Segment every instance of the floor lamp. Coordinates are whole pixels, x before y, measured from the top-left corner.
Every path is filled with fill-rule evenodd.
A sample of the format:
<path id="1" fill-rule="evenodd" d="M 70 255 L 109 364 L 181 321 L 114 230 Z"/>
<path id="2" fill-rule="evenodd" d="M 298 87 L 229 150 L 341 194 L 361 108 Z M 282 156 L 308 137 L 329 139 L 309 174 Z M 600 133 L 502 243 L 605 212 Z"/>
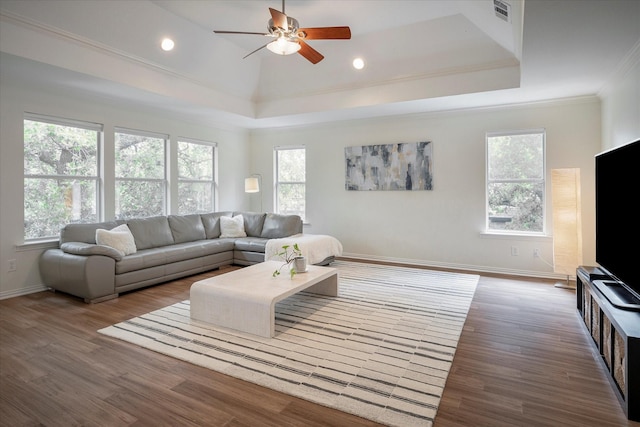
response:
<path id="1" fill-rule="evenodd" d="M 261 188 L 262 180 L 262 176 L 259 174 L 252 174 L 251 176 L 245 179 L 245 193 L 259 193 Z M 260 212 L 263 212 L 262 205 L 262 196 L 260 193 Z"/>
<path id="2" fill-rule="evenodd" d="M 583 255 L 582 250 L 581 198 L 580 193 L 580 168 L 570 168 L 568 169 L 555 169 L 551 171 L 552 185 L 553 239 L 553 260 L 554 272 L 567 275 L 567 282 L 558 282 L 554 286 L 569 289 L 576 289 L 570 283 L 569 278 L 576 273 L 577 267 L 582 264 Z"/>

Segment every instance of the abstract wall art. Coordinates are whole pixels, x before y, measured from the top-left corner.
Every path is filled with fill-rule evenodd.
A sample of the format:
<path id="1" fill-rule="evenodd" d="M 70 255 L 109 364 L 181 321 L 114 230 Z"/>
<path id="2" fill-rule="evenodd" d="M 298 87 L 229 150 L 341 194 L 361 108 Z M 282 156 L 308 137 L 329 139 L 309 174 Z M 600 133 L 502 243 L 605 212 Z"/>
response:
<path id="1" fill-rule="evenodd" d="M 419 190 L 432 190 L 432 142 L 405 143 L 345 147 L 345 160 L 346 164 L 345 181 L 345 189 L 355 191 L 392 190 L 414 191 Z"/>

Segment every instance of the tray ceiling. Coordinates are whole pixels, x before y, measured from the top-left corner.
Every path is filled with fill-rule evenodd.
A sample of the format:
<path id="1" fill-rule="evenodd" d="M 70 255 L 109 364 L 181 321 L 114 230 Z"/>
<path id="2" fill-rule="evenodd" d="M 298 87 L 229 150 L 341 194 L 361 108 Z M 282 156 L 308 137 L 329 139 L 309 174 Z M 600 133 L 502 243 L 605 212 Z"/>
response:
<path id="1" fill-rule="evenodd" d="M 313 122 L 530 101 L 596 94 L 616 68 L 636 48 L 640 39 L 640 2 L 620 1 L 574 1 L 510 0 L 509 22 L 495 15 L 493 0 L 364 1 L 286 1 L 286 14 L 296 18 L 303 27 L 350 25 L 352 40 L 314 40 L 308 42 L 326 58 L 315 66 L 298 55 L 278 56 L 265 49 L 242 60 L 246 54 L 266 43 L 262 36 L 214 34 L 212 30 L 266 31 L 269 7 L 281 9 L 281 1 L 190 1 L 148 0 L 120 1 L 1 0 L 0 5 L 0 42 L 2 74 L 6 77 L 50 83 L 79 92 L 135 102 L 209 121 L 217 121 L 248 128 L 290 125 Z M 169 53 L 159 48 L 162 37 L 174 38 L 177 47 Z M 356 56 L 363 57 L 367 66 L 358 72 L 350 64 Z"/>

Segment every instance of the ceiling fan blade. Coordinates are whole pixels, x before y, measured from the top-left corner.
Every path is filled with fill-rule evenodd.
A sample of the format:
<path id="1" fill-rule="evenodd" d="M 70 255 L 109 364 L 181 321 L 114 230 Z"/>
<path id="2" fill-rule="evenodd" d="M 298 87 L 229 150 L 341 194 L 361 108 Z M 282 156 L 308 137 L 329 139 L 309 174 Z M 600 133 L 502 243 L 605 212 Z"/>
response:
<path id="1" fill-rule="evenodd" d="M 288 16 L 283 13 L 272 8 L 268 8 L 271 14 L 273 22 L 276 27 L 282 28 L 285 32 L 288 31 L 288 22 L 287 17 Z"/>
<path id="2" fill-rule="evenodd" d="M 300 54 L 312 63 L 316 64 L 322 60 L 325 57 L 302 40 L 300 38 L 297 42 L 300 44 L 301 48 L 298 52 Z"/>
<path id="3" fill-rule="evenodd" d="M 232 31 L 226 31 L 214 30 L 213 32 L 217 34 L 240 34 L 257 35 L 270 36 L 272 35 L 268 33 L 252 32 Z"/>
<path id="4" fill-rule="evenodd" d="M 253 54 L 266 47 L 270 42 L 256 49 L 243 57 L 242 59 L 246 59 L 249 56 Z"/>
<path id="5" fill-rule="evenodd" d="M 351 32 L 349 26 L 340 26 L 338 27 L 330 27 L 308 28 L 300 28 L 298 31 L 298 37 L 303 38 L 307 40 L 318 39 L 351 39 Z"/>

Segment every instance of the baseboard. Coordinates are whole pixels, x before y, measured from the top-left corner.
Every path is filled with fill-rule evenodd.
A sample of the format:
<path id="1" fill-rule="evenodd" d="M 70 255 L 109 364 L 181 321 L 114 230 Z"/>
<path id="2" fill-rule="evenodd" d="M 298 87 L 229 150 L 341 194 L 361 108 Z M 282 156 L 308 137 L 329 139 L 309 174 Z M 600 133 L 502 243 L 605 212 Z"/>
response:
<path id="1" fill-rule="evenodd" d="M 548 272 L 550 273 L 526 270 L 520 270 L 460 264 L 436 262 L 430 261 L 379 256 L 348 253 L 344 253 L 340 258 L 345 258 L 363 261 L 369 261 L 407 265 L 458 271 L 476 274 L 484 274 L 506 276 L 516 276 L 540 279 L 559 280 L 567 280 L 567 275 Z M 575 282 L 576 278 L 575 275 L 570 278 Z"/>
<path id="2" fill-rule="evenodd" d="M 553 285 L 557 288 L 563 289 L 576 290 L 577 288 L 577 286 L 571 284 L 574 283 L 575 285 L 575 282 L 557 282 Z"/>
<path id="3" fill-rule="evenodd" d="M 553 273 L 547 273 L 523 270 L 493 268 L 474 265 L 469 265 L 449 263 L 433 262 L 421 260 L 387 257 L 349 253 L 345 253 L 335 259 L 350 259 L 362 261 L 367 261 L 425 267 L 459 271 L 475 274 L 486 274 L 506 276 L 515 276 L 541 279 L 560 280 L 566 280 L 567 276 Z M 13 290 L 0 292 L 0 300 L 44 291 L 50 289 L 42 285 L 35 285 L 17 290 Z M 575 276 L 571 276 L 571 280 L 575 283 Z"/>
<path id="4" fill-rule="evenodd" d="M 45 291 L 50 289 L 42 285 L 34 285 L 28 287 L 17 290 L 13 290 L 5 291 L 0 292 L 0 300 L 21 296 L 30 294 Z"/>

